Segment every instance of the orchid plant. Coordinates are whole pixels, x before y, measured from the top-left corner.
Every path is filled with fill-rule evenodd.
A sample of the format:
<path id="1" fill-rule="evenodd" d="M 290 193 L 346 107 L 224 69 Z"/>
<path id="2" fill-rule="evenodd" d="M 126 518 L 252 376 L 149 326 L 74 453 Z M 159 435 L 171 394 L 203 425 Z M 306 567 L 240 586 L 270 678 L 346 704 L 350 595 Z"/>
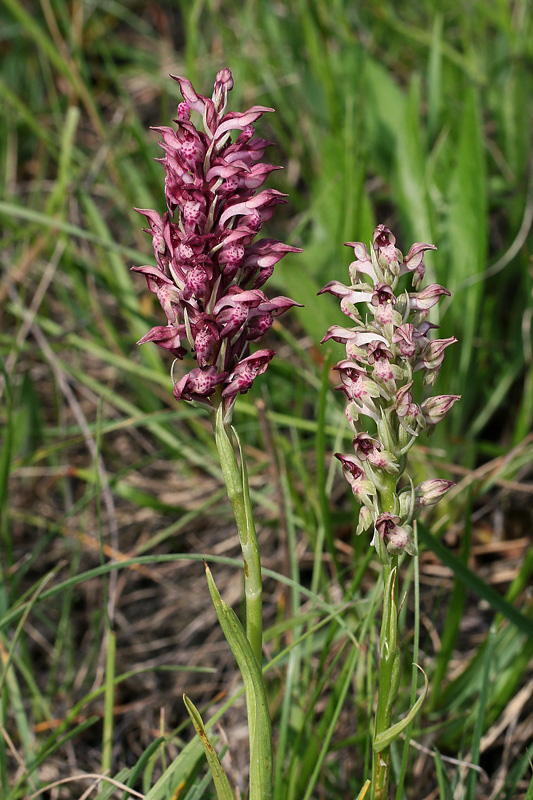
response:
<path id="1" fill-rule="evenodd" d="M 256 105 L 241 114 L 225 110 L 233 79 L 229 68 L 217 74 L 211 99 L 198 94 L 188 79 L 176 77 L 182 96 L 174 127 L 157 127 L 164 153 L 166 212 L 162 215 L 151 209 L 136 209 L 148 220 L 156 264 L 132 268 L 145 276 L 149 290 L 158 297 L 167 323 L 153 327 L 137 344 L 153 342 L 173 354 L 173 396 L 209 410 L 224 479 L 236 521 L 243 557 L 246 620 L 244 626 L 218 593 L 212 575 L 206 566 L 209 589 L 220 624 L 240 669 L 246 693 L 250 747 L 249 800 L 272 800 L 273 755 L 272 732 L 262 668 L 262 586 L 260 553 L 253 520 L 245 460 L 231 420 L 237 395 L 248 392 L 257 376 L 265 372 L 275 352 L 269 349 L 250 350 L 250 344 L 259 342 L 277 317 L 299 303 L 281 295 L 270 300 L 262 289 L 276 265 L 287 253 L 301 250 L 271 238 L 255 238 L 285 196 L 274 188 L 258 191 L 271 172 L 280 168 L 261 161 L 269 141 L 254 136 L 254 123 L 271 108 Z M 356 257 L 350 266 L 350 286 L 332 280 L 323 290 L 340 298 L 342 311 L 351 319 L 352 327 L 331 326 L 323 341 L 331 339 L 346 345 L 346 357 L 336 365 L 347 401 L 346 414 L 354 434 L 352 455 L 335 454 L 361 508 L 356 533 L 373 530 L 373 542 L 382 566 L 385 596 L 380 641 L 380 678 L 373 740 L 372 799 L 383 800 L 388 797 L 390 744 L 410 723 L 424 699 L 423 694 L 400 723 L 392 724 L 393 703 L 399 686 L 398 605 L 397 573 L 399 555 L 417 555 L 413 521 L 421 507 L 437 502 L 453 484 L 437 478 L 416 485 L 404 475 L 408 452 L 420 433 L 432 430 L 459 398 L 455 396 L 435 396 L 416 403 L 416 394 L 435 383 L 446 349 L 455 339 L 431 339 L 432 323 L 428 321 L 429 310 L 449 291 L 435 283 L 420 289 L 424 274 L 424 253 L 435 248 L 432 244 L 415 243 L 404 258 L 389 228 L 377 226 L 370 251 L 361 242 L 352 243 Z M 235 797 L 199 714 L 188 697 L 184 701 L 205 751 L 219 800 Z M 174 379 L 174 365 L 189 353 L 197 365 Z M 399 288 L 402 276 L 410 276 L 413 291 Z M 191 121 L 191 111 L 201 116 L 201 129 Z M 365 797 L 368 781 L 358 797 Z"/>
<path id="2" fill-rule="evenodd" d="M 230 427 L 236 396 L 248 392 L 257 376 L 265 372 L 275 352 L 266 348 L 250 353 L 250 344 L 260 340 L 278 316 L 299 303 L 281 295 L 270 300 L 261 289 L 285 254 L 301 250 L 268 237 L 254 241 L 264 222 L 270 219 L 277 204 L 286 202 L 285 195 L 274 189 L 258 190 L 272 171 L 281 168 L 261 161 L 269 141 L 254 136 L 254 123 L 272 108 L 254 106 L 243 113 L 226 112 L 228 95 L 234 84 L 231 72 L 226 67 L 217 74 L 211 99 L 198 94 L 189 80 L 175 75 L 184 101 L 179 103 L 175 127 L 158 127 L 164 154 L 166 211 L 162 216 L 151 209 L 137 209 L 148 221 L 156 264 L 132 268 L 145 276 L 149 290 L 157 296 L 168 322 L 153 327 L 137 344 L 154 342 L 180 360 L 189 352 L 197 365 L 172 383 L 175 399 L 189 401 L 210 411 L 222 470 L 238 530 L 244 562 L 245 610 L 245 632 L 233 610 L 221 598 L 207 567 L 208 585 L 219 620 L 243 676 L 246 693 L 250 744 L 250 800 L 269 800 L 272 795 L 273 755 L 271 726 L 262 671 L 262 592 L 261 561 L 251 509 L 246 467 L 236 432 Z M 233 797 L 229 782 L 208 739 L 199 714 L 188 697 L 184 701 L 206 752 L 219 799 Z M 191 122 L 191 111 L 201 116 L 202 130 Z"/>
<path id="3" fill-rule="evenodd" d="M 332 326 L 322 341 L 332 339 L 345 345 L 346 357 L 335 366 L 341 382 L 337 388 L 344 392 L 348 401 L 345 413 L 353 432 L 353 454 L 335 454 L 360 508 L 356 534 L 373 531 L 372 541 L 382 566 L 384 602 L 380 640 L 380 677 L 373 738 L 371 800 L 388 799 L 390 745 L 408 726 L 423 702 L 427 688 L 402 721 L 392 724 L 392 713 L 400 678 L 400 649 L 398 643 L 398 557 L 403 554 L 417 556 L 413 521 L 420 509 L 437 502 L 455 484 L 441 479 L 428 479 L 415 487 L 405 472 L 408 452 L 421 432 L 431 433 L 460 397 L 456 395 L 437 395 L 415 403 L 425 387 L 433 386 L 438 376 L 446 348 L 456 342 L 455 338 L 431 339 L 431 331 L 438 327 L 428 320 L 429 311 L 449 291 L 436 283 L 420 288 L 425 273 L 424 254 L 437 248 L 431 244 L 415 242 L 405 257 L 396 246 L 396 238 L 385 225 L 377 225 L 370 250 L 361 242 L 346 243 L 354 248 L 355 259 L 349 266 L 350 286 L 332 280 L 321 290 L 339 298 L 342 312 L 353 322 L 351 327 Z M 401 287 L 402 276 L 410 277 L 412 291 Z M 422 374 L 422 381 L 415 387 L 416 373 Z"/>

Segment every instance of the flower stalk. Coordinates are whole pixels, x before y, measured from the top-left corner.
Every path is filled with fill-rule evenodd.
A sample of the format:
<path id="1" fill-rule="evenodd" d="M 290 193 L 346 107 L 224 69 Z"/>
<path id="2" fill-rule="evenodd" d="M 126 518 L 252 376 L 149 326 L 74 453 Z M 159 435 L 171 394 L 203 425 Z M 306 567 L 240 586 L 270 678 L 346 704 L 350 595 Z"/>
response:
<path id="1" fill-rule="evenodd" d="M 431 308 L 448 292 L 444 287 L 434 284 L 421 288 L 425 271 L 424 252 L 436 249 L 433 244 L 415 243 L 405 257 L 396 246 L 396 238 L 385 225 L 377 225 L 370 250 L 360 242 L 346 243 L 354 249 L 355 259 L 349 266 L 350 286 L 332 280 L 319 293 L 328 292 L 340 299 L 341 310 L 352 320 L 352 327 L 331 326 L 322 342 L 332 339 L 346 345 L 346 357 L 335 366 L 341 382 L 338 387 L 347 397 L 346 415 L 353 431 L 353 454 L 334 454 L 342 464 L 343 472 L 360 506 L 357 534 L 373 530 L 372 541 L 381 564 L 384 594 L 379 650 L 379 684 L 374 726 L 371 800 L 387 800 L 389 784 L 390 744 L 407 726 L 421 706 L 427 688 L 400 723 L 392 723 L 393 705 L 398 692 L 401 656 L 398 639 L 398 568 L 400 555 L 417 555 L 413 532 L 413 520 L 422 507 L 436 503 L 454 484 L 448 481 L 432 478 L 415 487 L 405 472 L 408 452 L 420 434 L 431 431 L 448 413 L 459 396 L 434 396 L 415 403 L 415 398 L 435 383 L 447 348 L 456 339 L 431 339 L 431 331 L 438 327 L 427 320 Z M 411 290 L 401 283 L 404 276 L 411 279 Z"/>
<path id="2" fill-rule="evenodd" d="M 252 651 L 259 665 L 262 663 L 262 638 L 263 634 L 262 611 L 262 580 L 260 555 L 250 501 L 249 489 L 246 465 L 236 431 L 223 421 L 222 403 L 214 414 L 213 424 L 217 449 L 228 496 L 232 507 L 237 527 L 244 563 L 243 567 L 245 596 L 245 630 Z M 240 456 L 241 466 L 239 467 L 232 439 L 232 433 L 237 440 Z"/>

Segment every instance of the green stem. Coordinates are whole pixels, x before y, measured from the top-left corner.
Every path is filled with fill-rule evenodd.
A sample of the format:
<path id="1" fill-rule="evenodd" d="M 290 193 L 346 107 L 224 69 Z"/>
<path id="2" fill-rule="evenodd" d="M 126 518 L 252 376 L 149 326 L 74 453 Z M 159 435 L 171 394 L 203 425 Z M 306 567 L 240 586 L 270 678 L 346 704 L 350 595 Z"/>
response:
<path id="1" fill-rule="evenodd" d="M 235 620 L 227 634 L 228 641 L 237 660 L 245 684 L 249 729 L 250 751 L 250 800 L 272 800 L 273 786 L 273 752 L 272 733 L 262 666 L 262 580 L 260 556 L 251 505 L 246 464 L 237 434 L 228 423 L 224 423 L 222 402 L 212 416 L 215 439 L 223 475 L 238 530 L 244 564 L 245 612 L 246 616 L 244 633 L 232 611 L 228 617 Z M 246 638 L 244 646 L 238 642 L 239 629 Z M 221 601 L 211 587 L 213 599 L 222 607 Z M 240 457 L 240 467 L 233 438 L 235 437 Z M 219 616 L 222 625 L 224 616 Z M 255 675 L 256 685 L 251 679 Z"/>
<path id="2" fill-rule="evenodd" d="M 378 536 L 377 549 L 382 565 L 382 572 L 384 592 L 382 621 L 381 625 L 380 644 L 379 686 L 374 728 L 374 737 L 385 732 L 391 725 L 393 704 L 398 692 L 400 673 L 400 651 L 398 645 L 398 587 L 397 582 L 398 556 L 390 556 L 384 544 Z M 388 800 L 388 795 L 390 764 L 390 746 L 378 751 L 373 748 L 372 771 L 372 785 L 371 800 Z M 390 485 L 380 493 L 381 508 L 383 512 L 395 513 L 396 507 L 396 479 L 391 476 Z"/>
<path id="3" fill-rule="evenodd" d="M 215 439 L 227 492 L 233 511 L 237 527 L 244 563 L 245 611 L 246 616 L 245 627 L 247 637 L 258 664 L 262 665 L 262 581 L 260 556 L 250 503 L 248 482 L 246 466 L 241 452 L 241 468 L 239 466 L 232 438 L 231 426 L 222 422 L 222 409 L 220 406 L 213 420 Z"/>

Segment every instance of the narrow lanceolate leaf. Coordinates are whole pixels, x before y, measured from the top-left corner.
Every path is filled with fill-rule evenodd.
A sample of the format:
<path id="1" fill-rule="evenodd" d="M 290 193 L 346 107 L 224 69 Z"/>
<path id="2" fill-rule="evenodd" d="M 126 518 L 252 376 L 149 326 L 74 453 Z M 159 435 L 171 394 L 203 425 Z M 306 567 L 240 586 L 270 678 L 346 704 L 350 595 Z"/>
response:
<path id="1" fill-rule="evenodd" d="M 195 706 L 189 698 L 184 693 L 183 698 L 187 710 L 203 747 L 212 776 L 218 800 L 235 800 L 235 797 L 226 774 L 209 739 L 200 714 Z"/>
<path id="2" fill-rule="evenodd" d="M 209 589 L 218 619 L 228 643 L 236 660 L 243 679 L 246 697 L 250 745 L 250 800 L 271 800 L 272 796 L 273 755 L 271 733 L 271 725 L 265 689 L 260 666 L 253 653 L 244 631 L 234 611 L 221 598 L 208 567 L 206 565 L 206 573 Z"/>
<path id="3" fill-rule="evenodd" d="M 364 800 L 364 797 L 365 798 L 369 788 L 370 788 L 371 782 L 370 780 L 366 780 L 366 782 L 357 796 L 356 800 Z"/>
<path id="4" fill-rule="evenodd" d="M 487 243 L 487 200 L 485 156 L 483 127 L 477 91 L 472 87 L 466 94 L 465 102 L 461 117 L 455 169 L 450 187 L 449 209 L 448 216 L 450 249 L 453 256 L 449 279 L 451 292 L 486 269 Z M 461 302 L 453 313 L 461 314 L 462 326 L 459 370 L 457 375 L 458 385 L 464 388 L 463 419 L 472 407 L 474 399 L 468 378 L 470 367 L 475 354 L 476 327 L 480 320 L 479 312 L 484 284 L 479 279 L 461 288 Z"/>
<path id="5" fill-rule="evenodd" d="M 373 743 L 373 748 L 375 752 L 380 752 L 389 747 L 394 740 L 405 730 L 412 721 L 420 709 L 427 695 L 428 689 L 428 680 L 424 671 L 419 667 L 424 676 L 424 689 L 422 694 L 410 710 L 405 718 L 391 726 L 386 730 L 375 736 Z"/>

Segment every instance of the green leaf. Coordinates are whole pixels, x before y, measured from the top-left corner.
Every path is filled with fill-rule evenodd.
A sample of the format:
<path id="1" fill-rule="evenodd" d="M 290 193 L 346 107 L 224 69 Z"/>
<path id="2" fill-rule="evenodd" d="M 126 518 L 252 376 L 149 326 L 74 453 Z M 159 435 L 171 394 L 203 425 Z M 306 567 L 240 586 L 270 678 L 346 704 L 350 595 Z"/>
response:
<path id="1" fill-rule="evenodd" d="M 446 773 L 442 759 L 439 752 L 435 749 L 434 754 L 434 759 L 440 795 L 441 800 L 453 800 L 453 791 Z"/>
<path id="2" fill-rule="evenodd" d="M 389 746 L 408 726 L 414 718 L 420 709 L 427 695 L 429 685 L 427 677 L 424 671 L 419 667 L 420 670 L 424 676 L 424 689 L 422 694 L 404 718 L 376 736 L 373 742 L 373 749 L 377 752 L 381 752 Z"/>
<path id="3" fill-rule="evenodd" d="M 113 742 L 114 716 L 115 678 L 116 656 L 116 635 L 109 627 L 107 630 L 107 642 L 106 661 L 105 684 L 104 716 L 103 729 L 101 771 L 104 774 L 111 770 Z"/>
<path id="4" fill-rule="evenodd" d="M 496 626 L 493 622 L 488 638 L 486 656 L 484 662 L 482 683 L 479 698 L 479 703 L 472 736 L 470 742 L 470 760 L 473 765 L 479 764 L 479 760 L 481 747 L 481 740 L 485 725 L 486 713 L 489 696 L 490 680 L 490 676 L 492 661 L 492 657 L 496 634 Z M 466 800 L 475 800 L 476 786 L 478 775 L 476 770 L 470 770 L 466 782 Z"/>
<path id="5" fill-rule="evenodd" d="M 136 262 L 142 262 L 146 259 L 146 255 L 139 251 L 122 245 L 115 240 L 96 235 L 76 225 L 66 222 L 55 217 L 15 203 L 0 201 L 0 214 L 10 220 L 15 219 L 25 220 L 55 231 L 60 231 L 72 236 L 99 245 L 106 250 L 117 252 Z"/>
<path id="6" fill-rule="evenodd" d="M 5 368 L 3 357 L 0 354 L 0 370 L 4 380 L 5 402 L 5 419 L 4 432 L 2 440 L 2 445 L 0 449 L 0 535 L 3 535 L 3 528 L 6 523 L 9 505 L 7 501 L 8 499 L 8 485 L 11 467 L 12 450 L 14 433 L 13 416 L 13 402 L 11 386 L 7 372 Z"/>
<path id="7" fill-rule="evenodd" d="M 202 757 L 202 752 L 199 741 L 195 738 L 184 747 L 178 755 L 148 792 L 145 796 L 145 800 L 165 800 L 171 795 L 172 789 L 179 785 L 185 786 L 194 773 L 198 763 Z"/>
<path id="8" fill-rule="evenodd" d="M 487 212 L 485 162 L 482 123 L 477 93 L 473 88 L 468 90 L 461 118 L 456 163 L 450 187 L 449 214 L 448 218 L 450 249 L 453 267 L 450 271 L 447 287 L 454 293 L 465 281 L 482 272 L 486 267 L 487 233 Z M 483 284 L 478 281 L 461 289 L 461 302 L 452 307 L 454 315 L 459 315 L 463 322 L 461 338 L 460 371 L 459 375 L 462 387 L 468 383 L 468 372 L 473 352 L 473 348 Z"/>
<path id="9" fill-rule="evenodd" d="M 423 524 L 419 522 L 418 527 L 420 541 L 437 555 L 444 564 L 452 569 L 457 578 L 461 580 L 480 597 L 487 601 L 495 611 L 499 612 L 519 629 L 529 637 L 533 639 L 533 620 L 528 619 L 524 614 L 514 607 L 466 566 L 463 562 L 447 549 L 444 544 L 433 536 Z"/>
<path id="10" fill-rule="evenodd" d="M 365 797 L 371 784 L 370 780 L 366 780 L 366 781 L 361 790 L 357 796 L 356 800 L 364 800 Z"/>
<path id="11" fill-rule="evenodd" d="M 237 663 L 242 676 L 245 689 L 250 741 L 250 800 L 270 800 L 272 793 L 273 754 L 270 717 L 264 683 L 261 668 L 254 655 L 245 633 L 234 611 L 220 597 L 208 566 L 206 564 L 206 575 L 211 596 L 219 622 Z"/>
<path id="12" fill-rule="evenodd" d="M 198 736 L 203 747 L 216 790 L 218 800 L 236 800 L 228 780 L 227 776 L 209 739 L 200 714 L 195 706 L 189 698 L 184 693 L 183 698 L 185 705 Z"/>
<path id="13" fill-rule="evenodd" d="M 115 782 L 125 785 L 126 781 L 129 779 L 131 771 L 129 768 L 122 768 L 117 774 L 113 776 L 113 783 L 109 782 L 110 780 L 107 776 L 103 776 L 104 785 L 94 798 L 94 800 L 109 800 L 116 793 L 117 789 Z M 130 799 L 136 795 L 129 794 Z"/>

